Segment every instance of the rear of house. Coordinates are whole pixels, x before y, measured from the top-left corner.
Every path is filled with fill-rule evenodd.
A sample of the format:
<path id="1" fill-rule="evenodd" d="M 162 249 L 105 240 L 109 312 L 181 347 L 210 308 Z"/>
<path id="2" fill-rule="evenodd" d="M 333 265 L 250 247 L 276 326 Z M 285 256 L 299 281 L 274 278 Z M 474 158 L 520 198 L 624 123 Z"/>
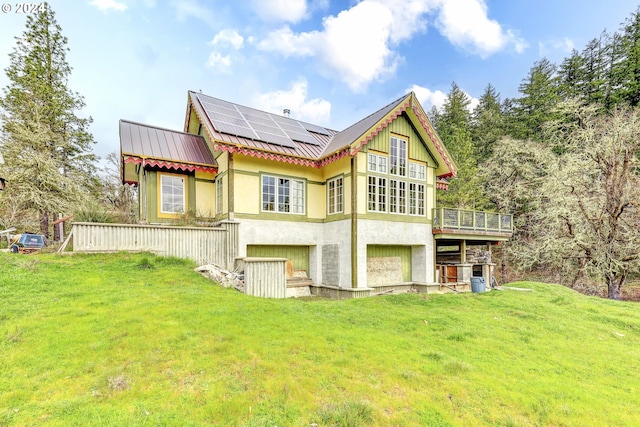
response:
<path id="1" fill-rule="evenodd" d="M 291 276 L 309 278 L 316 293 L 343 296 L 357 296 L 385 290 L 433 286 L 441 274 L 437 267 L 433 224 L 437 189 L 447 189 L 447 179 L 455 175 L 456 167 L 413 93 L 405 95 L 340 132 L 290 118 L 253 109 L 194 92 L 189 92 L 184 132 L 175 132 L 121 120 L 123 181 L 140 185 L 140 218 L 148 223 L 167 222 L 191 212 L 198 216 L 239 223 L 237 257 L 275 257 L 289 260 Z"/>

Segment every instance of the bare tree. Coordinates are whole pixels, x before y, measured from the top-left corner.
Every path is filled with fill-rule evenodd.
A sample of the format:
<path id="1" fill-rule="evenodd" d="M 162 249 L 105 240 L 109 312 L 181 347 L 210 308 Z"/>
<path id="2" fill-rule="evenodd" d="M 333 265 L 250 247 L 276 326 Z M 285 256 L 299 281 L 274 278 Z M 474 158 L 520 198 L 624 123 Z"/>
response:
<path id="1" fill-rule="evenodd" d="M 541 261 L 555 265 L 566 260 L 574 260 L 577 267 L 592 276 L 603 279 L 607 286 L 609 299 L 620 299 L 621 289 L 630 273 L 640 268 L 640 185 L 638 154 L 640 150 L 640 109 L 617 108 L 609 113 L 597 115 L 592 108 L 585 108 L 569 103 L 565 110 L 565 120 L 555 123 L 555 138 L 563 138 L 562 144 L 566 151 L 555 158 L 550 177 L 545 182 L 542 193 L 548 201 L 542 209 L 536 210 Z"/>

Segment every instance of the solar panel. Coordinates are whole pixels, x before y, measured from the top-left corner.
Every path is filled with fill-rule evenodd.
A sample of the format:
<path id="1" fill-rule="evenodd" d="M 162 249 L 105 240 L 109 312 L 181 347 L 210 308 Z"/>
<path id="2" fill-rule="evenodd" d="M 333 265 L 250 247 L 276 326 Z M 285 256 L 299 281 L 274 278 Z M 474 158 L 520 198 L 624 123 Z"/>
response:
<path id="1" fill-rule="evenodd" d="M 302 124 L 296 120 L 271 114 L 258 110 L 198 94 L 200 100 L 215 129 L 220 132 L 261 141 L 290 148 L 297 148 L 295 141 L 316 145 L 319 145 L 318 141 L 307 132 L 306 124 Z M 314 131 L 328 135 L 326 129 L 309 125 L 319 129 Z"/>
<path id="2" fill-rule="evenodd" d="M 279 135 L 267 132 L 256 131 L 260 140 L 282 146 L 292 148 L 296 148 L 296 144 L 287 136 L 283 134 Z"/>
<path id="3" fill-rule="evenodd" d="M 252 139 L 256 139 L 257 135 L 251 128 L 230 124 L 223 122 L 218 122 L 214 121 L 213 125 L 216 130 L 220 132 L 238 136 L 247 138 Z"/>
<path id="4" fill-rule="evenodd" d="M 285 132 L 292 140 L 306 143 L 314 145 L 320 145 L 318 141 L 312 136 L 307 132 L 304 133 L 300 132 L 295 132 L 287 130 L 285 130 Z"/>
<path id="5" fill-rule="evenodd" d="M 301 124 L 303 125 L 306 130 L 328 136 L 330 136 L 329 132 L 323 127 L 307 123 L 302 122 Z"/>

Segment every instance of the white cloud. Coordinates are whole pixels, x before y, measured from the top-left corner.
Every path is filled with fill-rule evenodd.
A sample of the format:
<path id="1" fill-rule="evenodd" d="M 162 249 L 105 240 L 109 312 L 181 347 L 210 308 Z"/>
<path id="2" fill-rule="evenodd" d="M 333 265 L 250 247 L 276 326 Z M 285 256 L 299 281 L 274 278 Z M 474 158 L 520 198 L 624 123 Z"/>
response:
<path id="1" fill-rule="evenodd" d="M 237 50 L 243 47 L 244 38 L 234 29 L 223 29 L 215 35 L 211 42 L 209 42 L 210 45 L 215 46 L 221 45 L 224 46 L 230 46 Z"/>
<path id="2" fill-rule="evenodd" d="M 265 21 L 278 22 L 286 22 L 297 23 L 307 17 L 307 4 L 306 0 L 253 0 L 253 4 L 258 15 Z"/>
<path id="3" fill-rule="evenodd" d="M 430 89 L 414 84 L 406 92 L 413 91 L 418 99 L 424 110 L 427 112 L 434 106 L 439 110 L 441 110 L 449 95 L 439 90 L 431 91 Z M 462 91 L 468 96 L 470 102 L 468 108 L 471 113 L 479 103 L 479 99 L 471 96 L 466 91 Z"/>
<path id="4" fill-rule="evenodd" d="M 267 51 L 276 51 L 286 56 L 315 56 L 319 58 L 324 67 L 324 73 L 338 78 L 344 82 L 354 91 L 361 91 L 372 81 L 391 75 L 395 70 L 398 57 L 388 46 L 392 24 L 392 18 L 387 7 L 377 2 L 365 0 L 348 10 L 343 11 L 336 16 L 329 16 L 323 20 L 324 30 L 295 34 L 287 26 L 269 34 L 267 38 L 258 44 L 258 48 Z"/>
<path id="5" fill-rule="evenodd" d="M 268 34 L 266 38 L 257 44 L 258 49 L 266 51 L 274 51 L 280 53 L 286 57 L 291 56 L 312 56 L 316 50 L 316 46 L 322 37 L 321 33 L 315 31 L 311 32 L 296 34 L 287 26 L 285 26 Z"/>
<path id="6" fill-rule="evenodd" d="M 326 124 L 330 121 L 331 105 L 328 101 L 318 98 L 307 100 L 308 92 L 308 85 L 306 79 L 301 79 L 292 83 L 291 88 L 287 91 L 275 91 L 258 95 L 255 100 L 256 108 L 275 114 L 282 115 L 285 108 L 290 110 L 292 118 L 310 122 L 316 124 Z"/>
<path id="7" fill-rule="evenodd" d="M 363 0 L 351 8 L 323 19 L 323 30 L 295 33 L 288 25 L 271 32 L 256 45 L 260 50 L 280 53 L 286 57 L 293 56 L 318 58 L 321 73 L 344 82 L 355 92 L 361 91 L 374 81 L 380 81 L 394 74 L 398 64 L 403 60 L 397 49 L 398 45 L 427 30 L 427 18 L 436 16 L 437 29 L 453 44 L 472 51 L 484 58 L 508 47 L 520 52 L 526 47 L 526 43 L 509 30 L 504 30 L 498 22 L 488 18 L 485 0 Z"/>
<path id="8" fill-rule="evenodd" d="M 242 49 L 244 44 L 244 38 L 234 29 L 224 29 L 217 33 L 214 37 L 208 44 L 214 47 L 214 49 L 210 55 L 207 62 L 207 67 L 212 69 L 217 72 L 225 74 L 231 72 L 232 60 L 230 52 Z"/>
<path id="9" fill-rule="evenodd" d="M 560 52 L 562 54 L 569 54 L 575 49 L 575 45 L 572 39 L 566 38 L 549 40 L 538 43 L 539 53 L 540 57 L 548 56 L 552 53 L 556 52 Z"/>
<path id="10" fill-rule="evenodd" d="M 522 39 L 518 37 L 510 30 L 505 31 L 497 21 L 489 19 L 487 15 L 487 6 L 484 0 L 442 0 L 436 24 L 440 32 L 455 45 L 467 49 L 473 49 L 480 57 L 485 58 L 511 45 L 519 54 L 527 47 L 527 43 Z"/>
<path id="11" fill-rule="evenodd" d="M 106 11 L 112 10 L 121 11 L 121 12 L 127 10 L 127 5 L 121 2 L 114 0 L 92 0 L 89 4 L 96 7 L 101 10 Z"/>
<path id="12" fill-rule="evenodd" d="M 440 110 L 447 98 L 447 94 L 439 90 L 432 91 L 429 89 L 418 85 L 414 85 L 408 89 L 407 92 L 413 91 L 421 104 L 425 111 L 429 111 L 434 105 Z"/>

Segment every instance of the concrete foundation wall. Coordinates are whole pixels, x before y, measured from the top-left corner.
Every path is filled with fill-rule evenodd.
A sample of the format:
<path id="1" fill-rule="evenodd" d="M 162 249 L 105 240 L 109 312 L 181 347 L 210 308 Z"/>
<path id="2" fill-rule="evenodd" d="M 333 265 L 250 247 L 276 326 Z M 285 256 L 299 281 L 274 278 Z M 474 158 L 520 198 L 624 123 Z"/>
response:
<path id="1" fill-rule="evenodd" d="M 313 283 L 323 284 L 323 269 L 330 268 L 335 275 L 330 278 L 333 286 L 351 287 L 350 226 L 350 220 L 338 221 L 327 223 L 312 223 L 266 220 L 241 219 L 240 223 L 239 238 L 239 257 L 246 257 L 247 245 L 292 245 L 309 246 L 309 275 Z M 327 260 L 328 265 L 322 266 L 323 245 L 332 245 L 330 253 L 335 253 L 334 258 Z M 337 258 L 337 265 L 332 265 Z"/>

